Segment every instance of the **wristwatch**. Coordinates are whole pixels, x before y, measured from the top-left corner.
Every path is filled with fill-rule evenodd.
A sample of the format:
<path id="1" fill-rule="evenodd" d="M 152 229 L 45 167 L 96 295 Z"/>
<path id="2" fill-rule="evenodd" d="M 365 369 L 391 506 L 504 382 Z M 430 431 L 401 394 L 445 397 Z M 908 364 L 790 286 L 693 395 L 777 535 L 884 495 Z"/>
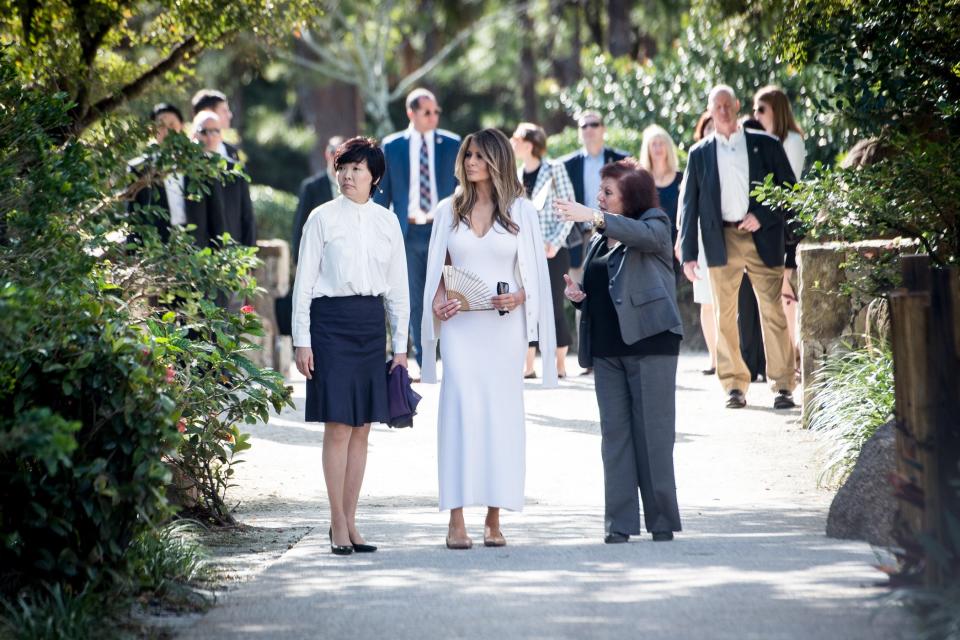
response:
<path id="1" fill-rule="evenodd" d="M 598 229 L 602 229 L 605 225 L 605 219 L 603 214 L 601 211 L 595 210 L 593 213 L 593 223 L 594 227 Z"/>

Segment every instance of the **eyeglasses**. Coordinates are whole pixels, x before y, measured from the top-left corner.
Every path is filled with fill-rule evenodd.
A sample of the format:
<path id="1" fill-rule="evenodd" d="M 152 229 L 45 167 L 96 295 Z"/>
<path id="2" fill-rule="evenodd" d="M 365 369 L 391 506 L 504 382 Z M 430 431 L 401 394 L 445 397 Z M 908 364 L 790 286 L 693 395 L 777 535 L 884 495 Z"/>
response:
<path id="1" fill-rule="evenodd" d="M 428 110 L 424 110 L 420 112 L 420 116 L 421 115 L 428 117 L 436 115 L 437 116 L 441 115 L 442 109 L 438 107 L 432 111 Z"/>
<path id="2" fill-rule="evenodd" d="M 767 108 L 763 105 L 759 105 L 754 108 L 754 112 L 760 114 L 764 114 Z"/>
<path id="3" fill-rule="evenodd" d="M 589 128 L 598 128 L 604 125 L 600 122 L 592 121 L 594 122 L 587 122 L 580 125 L 580 129 L 583 130 Z"/>
<path id="4" fill-rule="evenodd" d="M 221 133 L 221 129 L 217 128 L 204 128 L 198 130 L 198 134 L 203 135 L 218 135 Z"/>

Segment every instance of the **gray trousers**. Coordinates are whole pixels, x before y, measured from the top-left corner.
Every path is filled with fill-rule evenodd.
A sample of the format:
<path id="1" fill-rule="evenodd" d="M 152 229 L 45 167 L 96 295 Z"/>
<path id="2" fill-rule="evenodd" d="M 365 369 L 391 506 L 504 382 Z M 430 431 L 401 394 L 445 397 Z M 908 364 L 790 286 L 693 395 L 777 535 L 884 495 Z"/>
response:
<path id="1" fill-rule="evenodd" d="M 681 531 L 681 524 L 677 500 L 673 460 L 675 433 L 675 405 L 677 356 L 659 355 L 608 358 L 598 357 L 593 359 L 596 391 L 601 422 L 602 442 L 601 447 L 605 485 L 605 531 L 631 535 L 640 534 L 638 489 L 642 501 L 646 530 L 652 532 Z"/>

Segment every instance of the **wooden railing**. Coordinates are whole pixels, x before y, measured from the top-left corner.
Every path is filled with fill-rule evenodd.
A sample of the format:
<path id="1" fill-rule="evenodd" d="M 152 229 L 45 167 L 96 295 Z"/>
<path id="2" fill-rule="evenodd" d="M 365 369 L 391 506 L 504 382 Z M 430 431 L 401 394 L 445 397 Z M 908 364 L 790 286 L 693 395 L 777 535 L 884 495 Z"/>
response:
<path id="1" fill-rule="evenodd" d="M 904 571 L 916 574 L 929 587 L 960 577 L 960 273 L 957 268 L 930 268 L 928 256 L 903 256 L 903 287 L 890 294 L 894 367 L 897 466 L 893 482 L 899 505 L 895 535 L 903 548 Z"/>

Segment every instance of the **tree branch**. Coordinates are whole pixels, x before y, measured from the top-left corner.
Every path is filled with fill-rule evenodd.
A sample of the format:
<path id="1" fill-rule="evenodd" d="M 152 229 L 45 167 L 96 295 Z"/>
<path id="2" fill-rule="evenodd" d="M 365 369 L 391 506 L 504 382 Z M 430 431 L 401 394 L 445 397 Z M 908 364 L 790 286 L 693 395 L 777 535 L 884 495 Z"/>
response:
<path id="1" fill-rule="evenodd" d="M 200 43 L 195 36 L 191 36 L 171 50 L 168 56 L 156 64 L 135 80 L 129 83 L 118 91 L 100 100 L 95 104 L 84 110 L 77 120 L 77 129 L 76 133 L 80 133 L 91 125 L 105 113 L 112 111 L 125 102 L 137 96 L 145 90 L 150 83 L 169 71 L 178 67 L 184 59 L 201 47 Z"/>

